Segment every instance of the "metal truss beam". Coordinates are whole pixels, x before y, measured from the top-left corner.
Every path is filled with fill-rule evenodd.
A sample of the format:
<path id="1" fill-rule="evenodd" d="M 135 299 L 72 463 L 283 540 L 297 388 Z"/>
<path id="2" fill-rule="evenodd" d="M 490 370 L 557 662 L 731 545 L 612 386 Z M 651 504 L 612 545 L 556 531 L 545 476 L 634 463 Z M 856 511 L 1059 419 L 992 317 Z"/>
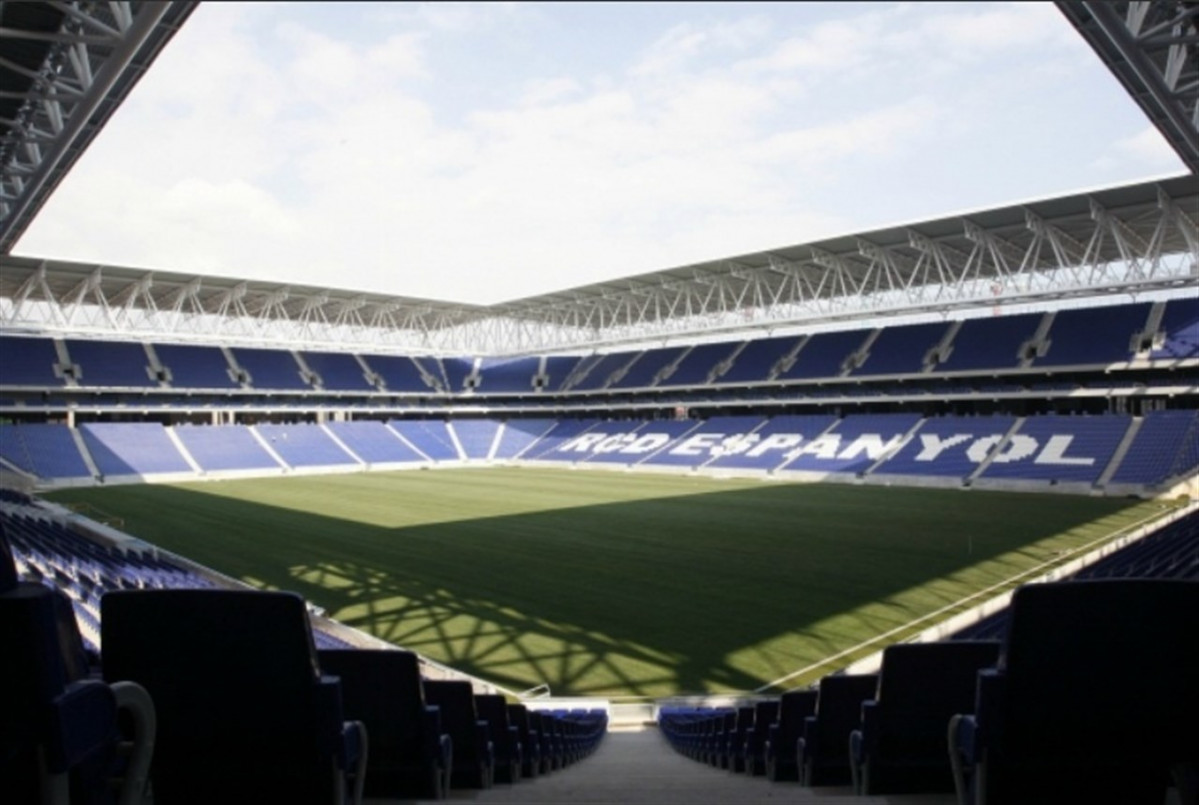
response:
<path id="1" fill-rule="evenodd" d="M 305 345 L 311 348 L 473 355 L 511 355 L 559 351 L 581 352 L 621 344 L 695 340 L 898 315 L 921 314 L 1094 295 L 1199 286 L 1199 190 L 1189 178 L 1136 185 L 927 222 L 664 271 L 488 307 L 237 280 L 0 256 L 0 327 L 130 338 Z"/>
<path id="2" fill-rule="evenodd" d="M 1199 5 L 1190 0 L 1139 0 L 1135 2 L 1104 0 L 1057 0 L 1056 5 L 1091 46 L 1176 151 L 1192 173 L 1199 173 Z"/>
<path id="3" fill-rule="evenodd" d="M 0 29 L 0 77 L 4 77 L 3 113 L 0 120 L 0 254 L 8 254 L 51 193 L 146 70 L 154 58 L 195 7 L 196 2 L 75 2 L 4 3 L 4 24 Z M 58 21 L 58 30 L 43 31 L 45 25 Z"/>

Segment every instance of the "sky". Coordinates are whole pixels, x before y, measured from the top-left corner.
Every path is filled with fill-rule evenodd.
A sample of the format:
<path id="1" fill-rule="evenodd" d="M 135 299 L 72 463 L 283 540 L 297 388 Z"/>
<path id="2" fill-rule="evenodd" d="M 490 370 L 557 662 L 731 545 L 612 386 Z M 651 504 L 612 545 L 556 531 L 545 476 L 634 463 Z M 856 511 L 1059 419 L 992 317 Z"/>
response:
<path id="1" fill-rule="evenodd" d="M 1184 172 L 1183 164 L 1103 64 L 1051 3 L 201 3 L 71 171 L 13 250 L 20 255 L 485 304 L 888 226 Z"/>

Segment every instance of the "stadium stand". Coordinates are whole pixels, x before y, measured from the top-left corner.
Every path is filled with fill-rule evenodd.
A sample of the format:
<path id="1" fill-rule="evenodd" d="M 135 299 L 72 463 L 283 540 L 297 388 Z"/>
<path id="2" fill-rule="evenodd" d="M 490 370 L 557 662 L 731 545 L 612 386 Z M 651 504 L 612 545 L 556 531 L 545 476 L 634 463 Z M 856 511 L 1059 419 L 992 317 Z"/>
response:
<path id="1" fill-rule="evenodd" d="M 501 432 L 500 441 L 495 450 L 495 458 L 500 459 L 511 459 L 519 457 L 558 423 L 554 420 L 546 419 L 512 419 L 506 421 Z"/>
<path id="2" fill-rule="evenodd" d="M 369 465 L 403 464 L 427 460 L 383 423 L 374 421 L 354 421 L 352 422 L 328 422 L 323 426 L 354 455 Z"/>
<path id="3" fill-rule="evenodd" d="M 624 367 L 619 375 L 613 378 L 606 387 L 613 389 L 628 389 L 649 388 L 657 384 L 659 379 L 685 352 L 683 346 L 648 350 L 639 353 L 632 362 Z"/>
<path id="4" fill-rule="evenodd" d="M 841 376 L 851 369 L 855 364 L 850 363 L 851 357 L 856 355 L 873 331 L 864 329 L 824 332 L 811 335 L 804 343 L 797 354 L 795 362 L 777 374 L 776 379 L 783 380 L 804 380 L 824 378 L 835 378 Z"/>
<path id="5" fill-rule="evenodd" d="M 91 478 L 94 474 L 83 458 L 76 438 L 77 432 L 65 425 L 57 424 L 0 424 L 0 455 L 14 466 L 40 478 L 49 479 L 72 479 Z"/>
<path id="6" fill-rule="evenodd" d="M 1192 410 L 1157 410 L 1146 413 L 1127 454 L 1110 480 L 1110 484 L 1134 484 L 1154 487 L 1171 477 L 1179 477 L 1194 471 L 1199 464 L 1199 414 Z"/>
<path id="7" fill-rule="evenodd" d="M 1015 370 L 1022 360 L 1021 349 L 1031 341 L 1044 317 L 1038 313 L 1015 314 L 1017 315 L 966 319 L 961 324 L 949 346 L 948 353 L 934 371 L 942 373 L 988 370 Z"/>
<path id="8" fill-rule="evenodd" d="M 1064 309 L 1055 313 L 1047 338 L 1048 346 L 1045 355 L 1038 357 L 1031 363 L 1036 366 L 1076 366 L 1097 365 L 1102 366 L 1129 361 L 1135 353 L 1138 337 L 1145 328 L 1152 303 L 1139 303 L 1095 308 Z"/>
<path id="9" fill-rule="evenodd" d="M 1172 299 L 1166 302 L 1165 309 L 1158 332 L 1159 338 L 1154 339 L 1154 345 L 1149 357 L 1154 360 L 1187 360 L 1199 358 L 1199 301 L 1193 297 L 1189 299 Z"/>
<path id="10" fill-rule="evenodd" d="M 168 377 L 171 387 L 178 389 L 230 389 L 239 387 L 225 353 L 217 346 L 156 343 L 153 348 Z"/>
<path id="11" fill-rule="evenodd" d="M 834 428 L 798 447 L 794 458 L 779 469 L 787 471 L 812 471 L 863 474 L 898 446 L 903 438 L 919 421 L 919 414 L 888 413 L 882 414 L 849 416 L 839 421 Z"/>
<path id="12" fill-rule="evenodd" d="M 445 420 L 390 420 L 387 425 L 428 460 L 457 460 L 461 457 Z"/>
<path id="13" fill-rule="evenodd" d="M 293 352 L 286 350 L 254 348 L 237 346 L 229 349 L 237 366 L 244 375 L 243 384 L 258 390 L 308 390 L 311 386 Z"/>
<path id="14" fill-rule="evenodd" d="M 427 394 L 436 389 L 432 382 L 432 377 L 426 374 L 421 366 L 413 357 L 391 355 L 366 355 L 363 360 L 380 379 L 383 388 L 391 392 L 408 393 L 422 393 Z"/>
<path id="15" fill-rule="evenodd" d="M 182 425 L 174 429 L 175 434 L 198 465 L 206 472 L 270 470 L 277 471 L 282 469 L 280 463 L 270 454 L 248 426 L 238 425 L 214 426 L 200 426 Z"/>
<path id="16" fill-rule="evenodd" d="M 170 439 L 164 427 L 157 422 L 131 423 L 89 423 L 79 426 L 79 432 L 94 463 L 103 476 L 151 476 L 161 474 L 191 474 L 192 469 Z"/>
<path id="17" fill-rule="evenodd" d="M 60 368 L 60 361 L 52 339 L 0 335 L 0 352 L 4 357 L 4 368 L 1 382 L 3 386 L 19 387 L 24 386 L 53 388 L 62 386 L 67 381 Z"/>
<path id="18" fill-rule="evenodd" d="M 949 325 L 943 322 L 885 327 L 870 344 L 861 363 L 851 371 L 850 375 L 899 375 L 920 373 L 931 367 L 930 354 L 942 341 Z"/>
<path id="19" fill-rule="evenodd" d="M 782 361 L 793 353 L 803 340 L 803 336 L 785 336 L 780 337 L 750 340 L 736 353 L 728 370 L 718 378 L 717 383 L 731 385 L 742 383 L 760 383 L 771 379 L 775 369 Z"/>
<path id="20" fill-rule="evenodd" d="M 1025 419 L 1006 446 L 1002 445 L 980 477 L 985 478 L 1015 478 L 1061 482 L 1094 483 L 1106 467 L 1129 428 L 1131 418 L 1120 415 L 1088 416 L 1062 416 L 1049 414 Z"/>
<path id="21" fill-rule="evenodd" d="M 264 424 L 256 426 L 257 432 L 273 452 L 277 455 L 290 467 L 332 467 L 359 466 L 361 462 L 333 439 L 327 431 L 319 425 L 305 423 L 289 424 Z"/>
<path id="22" fill-rule="evenodd" d="M 738 343 L 723 342 L 697 345 L 686 350 L 675 366 L 671 374 L 658 384 L 662 386 L 682 387 L 706 385 L 713 381 L 720 382 L 720 370 L 728 365 L 732 354 L 742 346 Z"/>
<path id="23" fill-rule="evenodd" d="M 484 358 L 480 360 L 477 391 L 484 394 L 501 393 L 531 393 L 536 389 L 534 382 L 540 362 L 539 357 L 522 357 L 524 358 L 506 359 Z"/>
<path id="24" fill-rule="evenodd" d="M 150 388 L 160 384 L 152 370 L 144 344 L 133 342 L 115 342 L 66 339 L 62 344 L 72 364 L 77 367 L 75 378 L 81 386 L 93 387 L 119 387 Z"/>
<path id="25" fill-rule="evenodd" d="M 581 361 L 576 368 L 576 373 L 572 373 L 562 387 L 562 391 L 586 391 L 606 388 L 614 374 L 623 370 L 641 353 L 619 352 L 598 355 L 596 360 L 590 361 Z"/>
<path id="26" fill-rule="evenodd" d="M 490 420 L 456 419 L 448 425 L 453 431 L 467 459 L 484 460 L 492 458 L 492 449 L 496 444 L 497 437 L 502 427 L 502 423 Z"/>
<path id="27" fill-rule="evenodd" d="M 373 391 L 376 387 L 355 355 L 344 353 L 302 351 L 297 354 L 306 367 L 314 374 L 313 385 L 328 391 Z"/>
<path id="28" fill-rule="evenodd" d="M 562 390 L 564 384 L 571 375 L 582 359 L 578 356 L 547 356 L 544 360 L 544 380 L 543 391 L 548 392 L 554 392 Z"/>
<path id="29" fill-rule="evenodd" d="M 442 358 L 423 358 L 424 362 L 435 362 L 442 368 L 440 373 L 446 382 L 446 389 L 452 393 L 460 393 L 470 390 L 467 380 L 473 375 L 475 359 L 467 357 L 444 357 Z"/>
<path id="30" fill-rule="evenodd" d="M 1010 416 L 995 415 L 976 417 L 959 417 L 949 416 L 926 419 L 908 441 L 873 472 L 878 475 L 951 477 L 964 481 L 977 470 L 993 449 L 1011 429 L 1017 420 Z"/>

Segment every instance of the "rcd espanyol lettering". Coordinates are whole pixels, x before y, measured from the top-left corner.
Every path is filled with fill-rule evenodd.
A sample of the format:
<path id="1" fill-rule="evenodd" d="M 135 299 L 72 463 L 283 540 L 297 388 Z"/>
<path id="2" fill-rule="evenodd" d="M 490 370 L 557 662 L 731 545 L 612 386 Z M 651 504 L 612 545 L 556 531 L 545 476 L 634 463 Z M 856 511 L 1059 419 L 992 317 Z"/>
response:
<path id="1" fill-rule="evenodd" d="M 847 441 L 839 434 L 829 433 L 806 440 L 802 434 L 781 432 L 772 434 L 705 432 L 683 437 L 666 451 L 670 455 L 703 459 L 742 455 L 752 458 L 771 456 L 793 460 L 803 455 L 817 461 L 848 460 L 861 457 L 876 459 L 896 454 L 912 440 L 901 436 L 864 432 Z M 1004 441 L 1004 434 L 957 433 L 952 435 L 916 434 L 913 438 L 920 449 L 913 461 L 934 463 L 947 453 L 963 451 L 970 462 L 980 464 L 993 454 L 992 462 L 1001 464 L 1028 461 L 1042 465 L 1093 466 L 1096 458 L 1069 454 L 1074 436 L 1067 434 L 1050 435 L 1042 441 L 1033 436 L 1017 434 Z M 570 440 L 559 448 L 559 452 L 580 455 L 620 454 L 632 457 L 645 456 L 664 448 L 675 438 L 669 434 L 651 431 L 642 433 L 630 432 L 584 433 Z"/>

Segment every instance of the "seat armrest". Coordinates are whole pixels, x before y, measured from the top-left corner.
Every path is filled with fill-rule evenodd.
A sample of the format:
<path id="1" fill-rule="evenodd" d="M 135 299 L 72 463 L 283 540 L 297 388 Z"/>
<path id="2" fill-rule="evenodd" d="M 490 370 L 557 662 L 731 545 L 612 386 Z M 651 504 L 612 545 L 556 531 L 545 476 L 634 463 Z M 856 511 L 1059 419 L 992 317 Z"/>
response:
<path id="1" fill-rule="evenodd" d="M 974 758 L 980 757 L 982 749 L 998 738 L 1003 726 L 1002 714 L 1005 706 L 1006 677 L 1003 671 L 993 668 L 980 670 L 977 677 L 973 733 Z"/>
<path id="2" fill-rule="evenodd" d="M 107 684 L 94 680 L 79 680 L 66 686 L 62 693 L 52 700 L 49 716 L 47 758 L 48 771 L 55 773 L 65 772 L 92 753 L 110 744 L 117 737 L 116 724 L 117 703 L 115 694 Z"/>
<path id="3" fill-rule="evenodd" d="M 882 708 L 876 700 L 864 700 L 861 706 L 861 726 L 855 731 L 860 733 L 860 740 L 859 749 L 862 757 L 876 749 L 879 743 L 882 724 Z"/>
<path id="4" fill-rule="evenodd" d="M 426 761 L 435 761 L 443 768 L 447 766 L 447 759 L 452 753 L 452 744 L 450 736 L 442 733 L 440 713 L 440 708 L 435 705 L 426 705 L 422 712 L 422 747 Z"/>

